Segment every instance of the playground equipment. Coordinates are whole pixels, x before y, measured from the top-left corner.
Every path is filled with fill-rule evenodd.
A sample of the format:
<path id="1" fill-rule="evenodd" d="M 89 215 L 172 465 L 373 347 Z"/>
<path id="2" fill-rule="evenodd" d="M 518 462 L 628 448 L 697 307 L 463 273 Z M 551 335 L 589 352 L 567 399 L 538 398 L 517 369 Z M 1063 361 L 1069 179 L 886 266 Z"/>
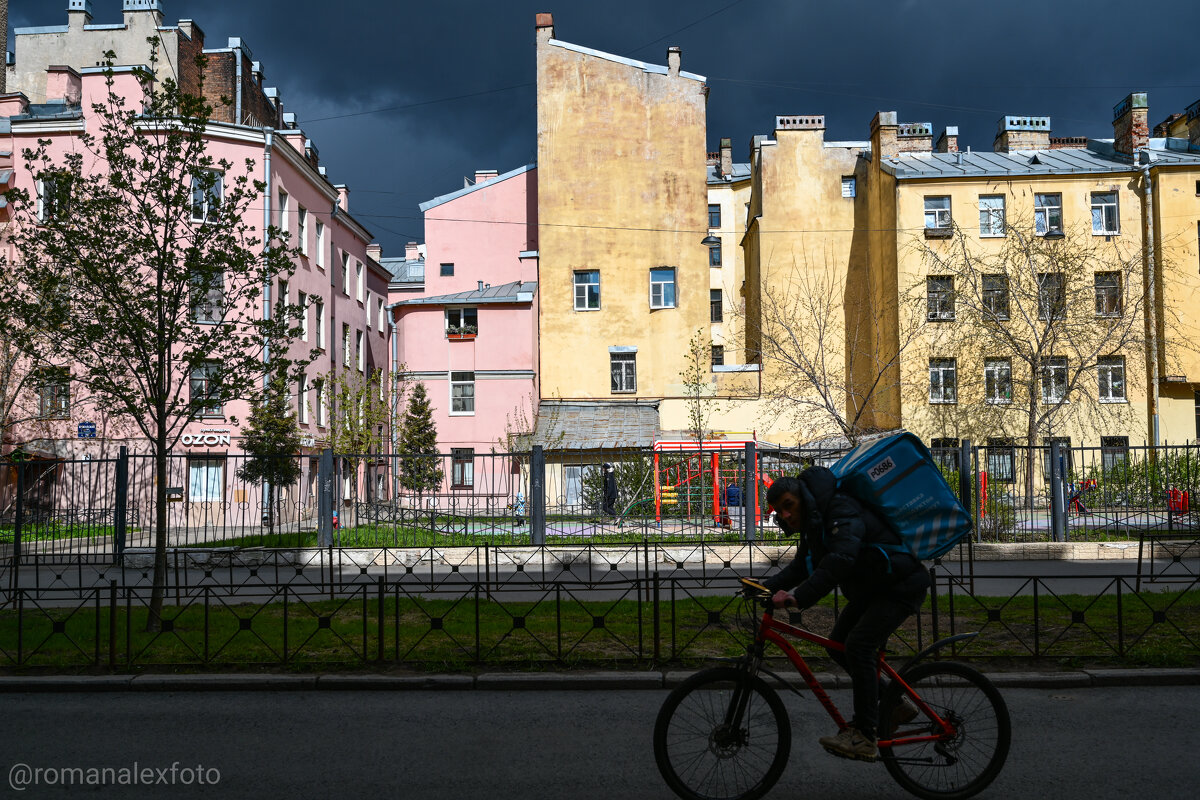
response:
<path id="1" fill-rule="evenodd" d="M 732 501 L 740 499 L 743 505 L 734 507 L 739 512 L 752 506 L 756 525 L 762 520 L 756 491 L 749 497 L 742 498 L 746 466 L 744 454 L 748 440 L 658 440 L 653 445 L 655 521 L 661 523 L 664 513 L 690 518 L 711 516 L 715 525 L 731 524 L 734 517 L 741 519 L 741 513 L 730 512 Z M 761 483 L 769 487 L 770 479 L 761 472 L 761 452 L 763 447 L 774 448 L 772 444 L 755 442 L 755 462 L 752 467 L 756 486 Z M 730 487 L 737 487 L 735 492 L 730 492 Z"/>

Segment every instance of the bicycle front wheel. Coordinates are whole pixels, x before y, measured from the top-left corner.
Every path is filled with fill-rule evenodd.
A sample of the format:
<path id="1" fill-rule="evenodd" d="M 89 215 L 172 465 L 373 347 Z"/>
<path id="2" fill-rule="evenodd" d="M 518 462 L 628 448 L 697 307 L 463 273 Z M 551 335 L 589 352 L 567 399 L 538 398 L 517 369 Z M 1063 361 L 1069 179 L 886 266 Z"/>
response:
<path id="1" fill-rule="evenodd" d="M 785 707 L 778 694 L 761 678 L 734 667 L 720 667 L 699 672 L 686 680 L 669 694 L 657 717 L 653 739 L 656 762 L 666 782 L 675 793 L 686 800 L 753 800 L 765 794 L 779 780 L 790 753 L 791 728 Z"/>
<path id="2" fill-rule="evenodd" d="M 953 738 L 880 748 L 880 755 L 888 771 L 901 786 L 916 796 L 930 800 L 962 800 L 978 793 L 991 783 L 1002 769 L 1010 747 L 1011 725 L 1006 705 L 999 691 L 986 677 L 973 668 L 954 662 L 934 662 L 916 666 L 903 676 L 918 696 L 942 718 L 954 726 L 956 734 Z M 900 741 L 906 736 L 922 736 L 937 733 L 939 729 L 926 715 L 922 714 L 893 733 L 884 733 Z M 894 685 L 887 692 L 881 708 L 881 720 L 891 720 L 893 711 L 904 691 Z"/>

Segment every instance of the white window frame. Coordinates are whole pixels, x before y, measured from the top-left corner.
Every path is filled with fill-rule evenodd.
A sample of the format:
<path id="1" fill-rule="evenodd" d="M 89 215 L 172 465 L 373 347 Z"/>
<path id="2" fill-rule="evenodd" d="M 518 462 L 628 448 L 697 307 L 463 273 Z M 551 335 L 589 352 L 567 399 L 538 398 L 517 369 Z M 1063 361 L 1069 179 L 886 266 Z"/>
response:
<path id="1" fill-rule="evenodd" d="M 1060 272 L 1037 273 L 1038 299 L 1038 316 L 1039 320 L 1060 319 L 1065 319 L 1067 315 L 1067 278 L 1065 273 Z"/>
<path id="2" fill-rule="evenodd" d="M 325 225 L 322 220 L 317 219 L 315 225 L 315 245 L 316 251 L 315 256 L 316 266 L 323 270 L 325 266 Z"/>
<path id="3" fill-rule="evenodd" d="M 1121 316 L 1122 310 L 1122 284 L 1120 272 L 1094 272 L 1094 283 L 1096 306 L 1096 316 L 1104 318 L 1116 318 Z M 1114 303 L 1109 303 L 1110 298 Z"/>
<path id="4" fill-rule="evenodd" d="M 449 416 L 475 416 L 476 396 L 475 389 L 476 381 L 474 371 L 452 371 L 448 373 L 449 387 Z M 456 389 L 459 393 L 456 396 Z"/>
<path id="5" fill-rule="evenodd" d="M 954 277 L 945 275 L 932 275 L 927 277 L 927 321 L 953 321 L 955 317 L 955 304 Z"/>
<path id="6" fill-rule="evenodd" d="M 196 223 L 206 223 L 210 218 L 216 219 L 223 200 L 223 172 L 219 170 L 207 170 L 216 176 L 214 184 L 205 194 L 199 203 L 198 196 L 202 190 L 199 184 L 199 176 L 193 176 L 191 180 L 191 222 Z M 42 199 L 41 182 L 39 182 L 39 219 L 45 221 L 42 217 Z"/>
<path id="7" fill-rule="evenodd" d="M 614 394 L 631 394 L 637 392 L 637 361 L 635 352 L 610 352 L 610 391 Z M 616 371 L 617 365 L 621 365 L 619 377 Z"/>
<path id="8" fill-rule="evenodd" d="M 934 404 L 953 404 L 957 402 L 957 366 L 955 358 L 930 358 L 929 363 L 929 374 L 930 378 L 929 395 L 929 403 Z"/>
<path id="9" fill-rule="evenodd" d="M 345 368 L 350 365 L 352 355 L 351 346 L 350 325 L 347 323 L 343 323 L 342 334 L 342 353 L 343 357 L 342 364 Z"/>
<path id="10" fill-rule="evenodd" d="M 224 476 L 226 460 L 213 458 L 188 458 L 188 473 L 189 481 L 188 498 L 189 502 L 221 502 L 223 498 Z"/>
<path id="11" fill-rule="evenodd" d="M 1066 402 L 1068 376 L 1068 359 L 1064 356 L 1049 356 L 1043 360 L 1040 377 L 1042 402 L 1048 404 L 1057 404 Z M 1062 394 L 1055 394 L 1055 387 L 1060 390 Z"/>
<path id="12" fill-rule="evenodd" d="M 372 293 L 368 290 L 365 295 L 364 307 L 365 317 L 365 324 L 368 331 L 372 326 Z"/>
<path id="13" fill-rule="evenodd" d="M 984 361 L 985 382 L 984 386 L 985 402 L 992 405 L 1008 405 L 1012 403 L 1013 386 L 1011 358 L 989 358 Z"/>
<path id="14" fill-rule="evenodd" d="M 596 311 L 601 309 L 601 295 L 600 291 L 601 283 L 600 270 L 578 270 L 573 273 L 574 311 Z M 595 304 L 591 304 L 591 295 L 589 288 L 595 286 L 594 296 Z"/>
<path id="15" fill-rule="evenodd" d="M 301 424 L 308 424 L 308 405 L 307 407 L 308 396 L 307 377 L 305 372 L 302 370 L 297 380 L 297 421 Z"/>
<path id="16" fill-rule="evenodd" d="M 1062 193 L 1035 193 L 1035 235 L 1043 236 L 1050 230 L 1063 231 Z"/>
<path id="17" fill-rule="evenodd" d="M 1119 235 L 1120 231 L 1119 204 L 1119 193 L 1115 191 L 1091 192 L 1092 235 Z"/>
<path id="18" fill-rule="evenodd" d="M 979 199 L 980 233 L 981 238 L 1003 238 L 1006 234 L 1006 199 L 1004 195 L 981 195 Z"/>
<path id="19" fill-rule="evenodd" d="M 284 240 L 286 241 L 290 238 L 289 203 L 289 195 L 284 189 L 280 188 L 278 193 L 279 213 L 279 226 Z"/>
<path id="20" fill-rule="evenodd" d="M 385 333 L 385 316 L 386 312 L 385 301 L 382 297 L 377 300 L 377 327 L 379 333 Z"/>
<path id="21" fill-rule="evenodd" d="M 355 266 L 356 292 L 355 291 L 356 300 L 361 303 L 364 302 L 364 265 L 362 261 L 356 259 Z"/>
<path id="22" fill-rule="evenodd" d="M 355 349 L 356 365 L 360 373 L 365 373 L 365 351 L 364 342 L 365 336 L 363 330 L 355 330 Z"/>
<path id="23" fill-rule="evenodd" d="M 198 399 L 208 400 L 212 394 L 211 388 L 212 374 L 219 366 L 213 362 L 204 362 L 192 368 L 189 378 L 189 397 L 193 402 Z M 224 417 L 223 405 L 218 398 L 217 402 L 203 405 L 197 413 L 199 418 L 212 417 Z"/>
<path id="24" fill-rule="evenodd" d="M 299 241 L 299 247 L 301 255 L 307 257 L 309 254 L 308 237 L 307 233 L 308 225 L 308 213 L 306 208 L 297 204 L 297 234 Z"/>
<path id="25" fill-rule="evenodd" d="M 924 225 L 925 229 L 944 230 L 949 229 L 952 223 L 951 206 L 951 197 L 946 195 L 924 196 Z M 944 200 L 944 208 L 942 203 Z"/>
<path id="26" fill-rule="evenodd" d="M 1097 365 L 1098 387 L 1098 397 L 1100 403 L 1127 403 L 1125 356 L 1118 355 L 1099 357 Z"/>
<path id="27" fill-rule="evenodd" d="M 326 427 L 328 422 L 327 388 L 326 381 L 322 379 L 314 380 L 314 385 L 317 407 L 317 423 L 319 427 Z"/>
<path id="28" fill-rule="evenodd" d="M 203 292 L 201 297 L 200 291 L 202 287 L 199 281 L 193 280 L 192 285 L 197 296 L 193 303 L 193 320 L 199 324 L 218 324 L 222 321 L 224 308 L 224 273 L 219 276 L 214 276 L 214 280 Z"/>
<path id="29" fill-rule="evenodd" d="M 301 341 L 305 342 L 309 342 L 309 320 L 308 295 L 304 292 L 298 292 L 298 299 L 297 303 L 301 312 L 300 322 L 301 334 Z"/>
<path id="30" fill-rule="evenodd" d="M 341 255 L 342 269 L 342 293 L 349 298 L 350 295 L 350 256 L 348 252 L 342 251 Z"/>
<path id="31" fill-rule="evenodd" d="M 676 268 L 672 267 L 657 267 L 650 270 L 650 306 L 651 310 L 677 308 Z M 669 279 L 665 274 L 669 272 Z"/>
<path id="32" fill-rule="evenodd" d="M 315 304 L 315 314 L 317 329 L 317 346 L 322 350 L 326 350 L 326 326 L 325 303 L 319 299 Z"/>
<path id="33" fill-rule="evenodd" d="M 445 308 L 444 318 L 445 334 L 449 336 L 451 327 L 461 328 L 467 326 L 474 327 L 476 336 L 479 331 L 478 308 L 471 306 Z"/>
<path id="34" fill-rule="evenodd" d="M 981 275 L 981 289 L 984 313 L 991 319 L 1001 321 L 1009 319 L 1010 303 L 1009 280 L 1007 275 L 994 273 Z M 1000 286 L 987 287 L 990 279 L 998 282 Z M 1002 308 L 998 310 L 994 307 L 1001 304 L 994 302 L 1002 297 Z"/>

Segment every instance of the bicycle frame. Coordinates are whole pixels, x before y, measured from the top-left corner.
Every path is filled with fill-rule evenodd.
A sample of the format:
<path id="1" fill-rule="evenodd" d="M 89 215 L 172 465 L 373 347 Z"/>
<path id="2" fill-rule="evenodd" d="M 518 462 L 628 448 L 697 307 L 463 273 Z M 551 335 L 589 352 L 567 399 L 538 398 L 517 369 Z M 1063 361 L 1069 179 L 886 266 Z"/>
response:
<path id="1" fill-rule="evenodd" d="M 771 607 L 764 611 L 754 642 L 753 651 L 760 659 L 766 643 L 772 643 L 779 647 L 802 677 L 808 688 L 841 730 L 848 724 L 805 660 L 785 637 L 807 641 L 833 651 L 844 652 L 844 644 L 774 618 Z M 921 713 L 934 722 L 940 730 L 936 733 L 917 736 L 905 736 L 893 739 L 879 739 L 878 746 L 882 748 L 942 740 L 957 735 L 954 726 L 944 719 L 931 707 L 925 703 L 915 691 L 887 661 L 882 650 L 878 657 L 877 671 L 902 688 Z M 740 718 L 744 708 L 730 709 Z M 742 706 L 745 702 L 744 697 L 736 706 Z"/>

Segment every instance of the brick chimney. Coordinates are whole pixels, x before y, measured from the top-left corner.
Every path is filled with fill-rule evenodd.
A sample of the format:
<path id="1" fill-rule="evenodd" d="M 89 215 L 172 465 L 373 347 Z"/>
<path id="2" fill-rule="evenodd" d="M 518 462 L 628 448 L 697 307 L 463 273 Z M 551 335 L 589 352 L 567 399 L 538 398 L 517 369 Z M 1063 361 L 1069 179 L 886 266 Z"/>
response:
<path id="1" fill-rule="evenodd" d="M 879 111 L 872 119 L 870 124 L 871 148 L 877 164 L 883 159 L 898 155 L 899 147 L 897 140 L 897 113 L 893 111 Z"/>
<path id="2" fill-rule="evenodd" d="M 416 260 L 420 258 L 418 243 L 414 241 L 406 242 L 405 253 L 405 260 L 408 261 Z"/>
<path id="3" fill-rule="evenodd" d="M 535 24 L 537 41 L 540 42 L 555 38 L 555 33 L 552 13 L 542 12 L 535 15 Z"/>
<path id="4" fill-rule="evenodd" d="M 1185 113 L 1187 121 L 1187 133 L 1190 145 L 1193 147 L 1200 147 L 1200 100 L 1187 107 Z"/>
<path id="5" fill-rule="evenodd" d="M 947 126 L 938 138 L 935 149 L 940 153 L 954 153 L 958 152 L 958 145 L 957 141 L 958 135 L 958 130 L 957 126 Z"/>
<path id="6" fill-rule="evenodd" d="M 1007 115 L 998 120 L 998 129 L 993 145 L 994 152 L 1006 153 L 1018 150 L 1049 150 L 1050 144 L 1051 120 L 1049 116 Z"/>
<path id="7" fill-rule="evenodd" d="M 377 262 L 382 258 L 382 246 L 378 243 L 369 243 L 365 249 L 366 255 L 371 259 Z"/>
<path id="8" fill-rule="evenodd" d="M 338 193 L 337 206 L 342 211 L 349 212 L 348 199 L 350 191 L 347 185 L 343 184 L 335 184 L 334 187 Z"/>
<path id="9" fill-rule="evenodd" d="M 1148 145 L 1149 133 L 1147 96 L 1145 92 L 1135 92 L 1130 94 L 1113 108 L 1114 150 L 1125 155 L 1131 155 Z"/>
<path id="10" fill-rule="evenodd" d="M 681 59 L 681 49 L 677 46 L 671 46 L 667 48 L 667 60 L 668 74 L 672 76 L 678 76 L 680 71 Z"/>
<path id="11" fill-rule="evenodd" d="M 723 177 L 728 176 L 732 174 L 732 149 L 731 138 L 722 138 L 720 141 L 719 174 Z"/>
<path id="12" fill-rule="evenodd" d="M 489 170 L 484 170 L 476 169 L 474 177 L 474 184 L 477 185 L 485 183 L 498 177 L 498 171 L 493 169 Z"/>

